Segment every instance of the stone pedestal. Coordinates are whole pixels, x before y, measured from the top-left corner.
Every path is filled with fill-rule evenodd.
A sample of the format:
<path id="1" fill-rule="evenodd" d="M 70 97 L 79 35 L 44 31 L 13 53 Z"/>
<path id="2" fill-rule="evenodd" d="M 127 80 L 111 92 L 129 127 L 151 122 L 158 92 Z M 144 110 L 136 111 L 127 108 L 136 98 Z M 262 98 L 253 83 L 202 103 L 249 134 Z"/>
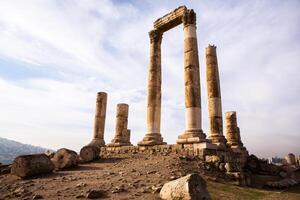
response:
<path id="1" fill-rule="evenodd" d="M 96 105 L 96 109 L 94 127 L 94 132 L 92 141 L 87 145 L 90 145 L 100 147 L 105 146 L 104 136 L 105 122 L 106 115 L 107 97 L 107 93 L 103 92 L 98 92 L 97 94 Z"/>
<path id="2" fill-rule="evenodd" d="M 131 145 L 129 141 L 128 135 L 128 131 L 130 130 L 127 129 L 128 123 L 128 111 L 129 107 L 128 104 L 118 104 L 117 107 L 116 122 L 116 126 L 115 130 L 116 130 L 115 136 L 111 143 L 106 146 L 108 146 L 112 147 L 112 146 L 116 147 L 117 146 L 129 146 Z M 129 134 L 130 136 L 130 133 Z"/>
<path id="3" fill-rule="evenodd" d="M 198 47 L 197 45 L 196 22 L 196 15 L 193 10 L 188 10 L 183 14 L 184 34 L 184 70 L 185 92 L 185 105 L 186 109 L 185 111 L 186 129 L 184 133 L 178 137 L 177 143 L 180 144 L 193 143 L 206 142 L 206 135 L 202 132 L 201 105 L 200 78 L 199 69 Z"/>
<path id="4" fill-rule="evenodd" d="M 149 32 L 150 40 L 150 62 L 149 66 L 148 85 L 148 89 L 147 112 L 147 132 L 142 141 L 137 144 L 140 146 L 148 146 L 165 144 L 161 135 L 160 131 L 161 111 L 161 49 L 162 33 L 157 28 Z"/>
<path id="5" fill-rule="evenodd" d="M 220 83 L 218 65 L 217 58 L 216 47 L 212 45 L 209 45 L 206 49 L 206 73 L 207 83 L 208 101 L 209 123 L 209 138 L 212 142 L 212 143 L 217 145 L 221 148 L 225 148 L 226 139 L 223 135 L 223 130 L 222 109 L 221 96 Z"/>

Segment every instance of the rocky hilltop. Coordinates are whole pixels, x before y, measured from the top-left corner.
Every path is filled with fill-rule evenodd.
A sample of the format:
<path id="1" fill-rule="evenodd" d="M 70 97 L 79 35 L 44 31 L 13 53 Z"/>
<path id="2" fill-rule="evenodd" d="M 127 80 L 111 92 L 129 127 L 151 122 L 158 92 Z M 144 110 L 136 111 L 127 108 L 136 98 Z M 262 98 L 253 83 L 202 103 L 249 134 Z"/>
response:
<path id="1" fill-rule="evenodd" d="M 101 158 L 90 163 L 79 164 L 79 166 L 62 170 L 57 170 L 53 173 L 41 175 L 27 179 L 22 179 L 16 176 L 10 174 L 0 175 L 0 199 L 68 199 L 84 199 L 89 198 L 122 200 L 129 199 L 145 199 L 149 200 L 160 199 L 159 194 L 162 186 L 170 181 L 184 176 L 191 173 L 197 173 L 206 180 L 208 191 L 212 199 L 241 199 L 245 200 L 249 199 L 282 199 L 291 200 L 300 198 L 300 186 L 296 186 L 289 189 L 285 188 L 277 190 L 270 190 L 266 188 L 259 188 L 243 187 L 237 186 L 237 182 L 229 176 L 225 176 L 216 169 L 214 164 L 205 163 L 196 157 L 190 156 L 183 156 L 175 154 L 165 154 L 153 153 L 149 154 L 143 153 L 138 153 L 134 154 L 128 153 L 124 153 L 117 155 L 108 155 Z M 262 176 L 265 178 L 257 177 L 257 179 L 264 179 L 269 176 Z"/>

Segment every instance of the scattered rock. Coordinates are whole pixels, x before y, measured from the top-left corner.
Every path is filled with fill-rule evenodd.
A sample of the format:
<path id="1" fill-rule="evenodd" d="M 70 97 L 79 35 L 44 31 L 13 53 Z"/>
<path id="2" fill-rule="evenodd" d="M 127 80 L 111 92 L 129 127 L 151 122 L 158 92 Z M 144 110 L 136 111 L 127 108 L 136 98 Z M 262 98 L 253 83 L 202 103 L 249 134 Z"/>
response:
<path id="1" fill-rule="evenodd" d="M 209 194 L 206 188 L 206 183 L 202 177 L 197 174 L 189 174 L 189 175 L 167 183 L 165 183 L 160 192 L 160 198 L 164 200 L 184 199 L 185 200 L 207 200 L 211 199 Z"/>
<path id="2" fill-rule="evenodd" d="M 32 199 L 34 200 L 37 199 L 43 199 L 43 196 L 38 194 L 35 194 Z"/>
<path id="3" fill-rule="evenodd" d="M 106 196 L 104 192 L 105 191 L 97 190 L 92 190 L 88 192 L 86 196 L 87 198 L 92 199 L 98 198 L 102 198 Z"/>
<path id="4" fill-rule="evenodd" d="M 24 197 L 22 198 L 27 197 L 29 196 L 33 193 L 29 191 L 28 190 L 23 188 L 24 187 L 20 187 L 18 188 L 13 191 L 13 195 L 16 197 Z"/>
<path id="5" fill-rule="evenodd" d="M 50 173 L 54 170 L 54 166 L 50 159 L 44 154 L 36 154 L 34 155 L 28 155 L 18 156 L 14 161 L 12 165 L 11 172 L 13 174 L 18 176 L 22 178 L 28 177 L 40 174 Z"/>
<path id="6" fill-rule="evenodd" d="M 62 148 L 57 151 L 52 159 L 51 159 L 53 163 L 54 164 L 56 169 L 64 169 L 76 166 L 78 165 L 78 157 L 76 152 L 65 148 Z"/>
<path id="7" fill-rule="evenodd" d="M 125 191 L 124 187 L 121 186 L 121 187 L 116 186 L 118 187 L 114 187 L 112 191 L 112 193 L 117 193 L 124 192 Z"/>
<path id="8" fill-rule="evenodd" d="M 77 199 L 81 198 L 85 198 L 86 197 L 82 194 L 80 194 L 76 196 Z"/>
<path id="9" fill-rule="evenodd" d="M 158 171 L 152 170 L 154 171 L 148 171 L 147 174 L 153 174 L 157 172 Z"/>
<path id="10" fill-rule="evenodd" d="M 157 186 L 154 185 L 151 187 L 152 193 L 159 193 L 161 191 L 162 187 L 162 185 L 159 185 Z"/>
<path id="11" fill-rule="evenodd" d="M 82 183 L 78 183 L 76 186 L 77 188 L 82 187 L 86 187 L 88 185 L 86 183 L 80 182 Z"/>

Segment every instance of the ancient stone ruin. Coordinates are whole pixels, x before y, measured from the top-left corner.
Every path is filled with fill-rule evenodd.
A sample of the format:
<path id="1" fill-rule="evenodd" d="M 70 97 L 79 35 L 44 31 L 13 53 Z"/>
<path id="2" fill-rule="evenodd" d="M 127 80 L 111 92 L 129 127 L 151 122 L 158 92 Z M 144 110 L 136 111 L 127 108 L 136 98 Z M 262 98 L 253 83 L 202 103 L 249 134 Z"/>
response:
<path id="1" fill-rule="evenodd" d="M 90 145 L 96 145 L 101 146 L 100 155 L 111 154 L 116 154 L 124 152 L 149 152 L 153 151 L 164 152 L 171 152 L 179 154 L 187 154 L 197 156 L 209 162 L 213 160 L 223 163 L 224 169 L 226 164 L 228 173 L 240 173 L 248 155 L 248 152 L 241 141 L 240 130 L 237 124 L 236 111 L 225 113 L 226 139 L 223 134 L 223 121 L 220 80 L 217 57 L 216 46 L 210 44 L 205 50 L 206 57 L 207 91 L 208 94 L 209 126 L 208 138 L 202 129 L 202 122 L 201 99 L 198 47 L 196 29 L 196 13 L 191 9 L 182 6 L 154 21 L 153 28 L 149 33 L 150 41 L 150 59 L 148 73 L 148 89 L 147 112 L 147 131 L 144 137 L 138 144 L 138 146 L 132 146 L 130 142 L 130 131 L 127 127 L 129 106 L 126 104 L 118 104 L 117 107 L 115 136 L 111 143 L 106 146 L 103 138 L 104 132 L 106 103 L 107 95 L 103 92 L 99 92 L 97 97 L 96 116 L 95 120 L 94 137 Z M 184 74 L 185 96 L 185 131 L 178 135 L 177 144 L 167 145 L 164 141 L 160 130 L 161 122 L 161 52 L 161 46 L 163 33 L 181 24 L 183 24 L 184 40 Z"/>
<path id="2" fill-rule="evenodd" d="M 142 140 L 135 146 L 130 143 L 131 132 L 128 128 L 129 105 L 125 103 L 117 103 L 116 112 L 115 136 L 107 146 L 104 140 L 107 100 L 107 92 L 97 92 L 96 107 L 92 141 L 82 148 L 79 155 L 74 151 L 63 148 L 54 153 L 18 156 L 11 167 L 0 165 L 0 174 L 8 171 L 22 178 L 26 178 L 38 175 L 56 172 L 87 163 L 100 158 L 99 164 L 111 163 L 106 169 L 113 170 L 109 167 L 118 169 L 117 173 L 111 171 L 103 173 L 104 177 L 92 175 L 95 180 L 100 180 L 101 184 L 97 183 L 97 187 L 105 187 L 104 180 L 109 181 L 109 191 L 112 187 L 112 178 L 118 178 L 118 183 L 122 180 L 126 182 L 127 188 L 133 187 L 135 191 L 139 187 L 147 186 L 142 183 L 137 185 L 141 180 L 134 180 L 142 176 L 149 182 L 150 176 L 163 177 L 157 184 L 151 186 L 152 193 L 160 193 L 160 199 L 211 199 L 206 187 L 205 181 L 201 176 L 213 177 L 216 181 L 218 178 L 237 185 L 251 185 L 253 174 L 271 176 L 276 179 L 272 179 L 264 185 L 271 188 L 284 188 L 300 183 L 300 179 L 294 179 L 293 172 L 298 170 L 300 159 L 291 154 L 286 157 L 287 166 L 283 168 L 269 164 L 253 155 L 249 155 L 247 150 L 242 141 L 236 111 L 225 112 L 223 117 L 219 68 L 218 64 L 216 46 L 208 45 L 205 50 L 206 62 L 206 80 L 208 99 L 208 117 L 209 125 L 208 136 L 202 131 L 202 119 L 199 62 L 196 28 L 196 13 L 191 9 L 182 6 L 154 21 L 153 28 L 149 33 L 150 41 L 150 59 L 148 73 L 147 130 Z M 164 141 L 160 130 L 161 120 L 161 45 L 163 33 L 175 27 L 183 23 L 184 41 L 184 77 L 185 99 L 185 130 L 178 134 L 177 144 L 168 144 Z M 88 190 L 86 198 L 100 198 L 106 195 L 102 190 Z M 127 190 L 120 186 L 112 189 L 113 194 Z M 78 177 L 62 177 L 60 181 L 75 181 Z M 103 172 L 105 167 L 85 166 L 86 168 L 98 169 L 97 172 Z M 16 190 L 13 197 L 21 197 L 24 190 Z M 165 180 L 164 173 L 170 173 L 169 182 L 162 184 Z M 125 173 L 130 175 L 130 181 L 135 181 L 128 184 L 124 178 Z M 80 182 L 75 187 L 80 188 L 87 184 Z M 85 174 L 91 182 L 90 173 L 79 173 Z M 135 168 L 137 164 L 142 164 L 137 172 Z M 140 191 L 144 195 L 149 189 L 149 185 L 146 190 Z M 84 198 L 85 196 L 81 194 L 75 198 Z M 54 177 L 51 182 L 59 179 Z M 223 129 L 223 123 L 225 128 L 225 137 Z M 277 179 L 280 175 L 282 180 Z"/>
<path id="3" fill-rule="evenodd" d="M 130 131 L 131 130 L 127 129 L 128 123 L 128 111 L 129 107 L 128 104 L 126 104 L 122 103 L 124 104 L 119 104 L 117 105 L 116 124 L 116 129 L 115 127 L 116 134 L 115 132 L 115 137 L 111 142 L 111 143 L 106 146 L 108 146 L 112 147 L 123 146 L 131 146 L 130 139 Z"/>

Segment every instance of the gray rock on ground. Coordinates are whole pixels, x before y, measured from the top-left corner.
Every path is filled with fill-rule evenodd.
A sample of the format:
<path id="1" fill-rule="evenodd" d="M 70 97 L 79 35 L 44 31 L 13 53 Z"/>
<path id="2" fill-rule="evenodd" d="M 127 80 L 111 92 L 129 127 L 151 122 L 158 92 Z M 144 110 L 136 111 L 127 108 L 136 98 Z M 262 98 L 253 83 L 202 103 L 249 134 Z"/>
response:
<path id="1" fill-rule="evenodd" d="M 13 174 L 22 178 L 24 178 L 40 174 L 50 173 L 54 170 L 54 166 L 50 159 L 44 154 L 35 154 L 33 155 L 26 155 L 18 156 L 14 161 L 12 165 L 11 172 Z"/>
<path id="2" fill-rule="evenodd" d="M 211 199 L 209 194 L 206 188 L 206 183 L 205 181 L 200 175 L 196 174 L 190 174 L 184 177 L 165 183 L 160 192 L 160 198 L 164 200 L 209 200 Z"/>
<path id="3" fill-rule="evenodd" d="M 64 148 L 62 148 L 57 151 L 51 160 L 53 163 L 56 169 L 64 169 L 77 166 L 78 164 L 78 156 L 76 152 L 75 151 Z"/>

